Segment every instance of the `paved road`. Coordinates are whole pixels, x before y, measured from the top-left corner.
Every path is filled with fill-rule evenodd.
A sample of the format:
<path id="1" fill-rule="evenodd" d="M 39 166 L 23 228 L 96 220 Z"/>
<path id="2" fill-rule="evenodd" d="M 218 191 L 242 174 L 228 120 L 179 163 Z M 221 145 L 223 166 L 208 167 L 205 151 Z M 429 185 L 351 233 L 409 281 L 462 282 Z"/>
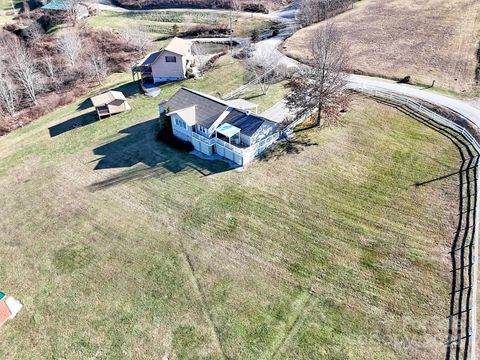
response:
<path id="1" fill-rule="evenodd" d="M 349 83 L 357 85 L 364 85 L 376 88 L 376 89 L 408 96 L 426 101 L 436 105 L 443 106 L 449 108 L 463 116 L 478 128 L 480 128 L 480 110 L 464 101 L 451 98 L 431 91 L 427 89 L 423 90 L 409 85 L 401 84 L 391 81 L 369 77 L 356 75 L 349 75 Z"/>
<path id="2" fill-rule="evenodd" d="M 349 83 L 353 85 L 362 85 L 379 90 L 411 97 L 425 101 L 435 105 L 446 107 L 460 114 L 472 124 L 480 130 L 480 109 L 471 105 L 465 101 L 456 99 L 433 92 L 427 89 L 423 90 L 410 85 L 400 84 L 393 81 L 365 76 L 354 75 L 350 75 L 348 79 Z M 283 101 L 281 101 L 261 115 L 276 122 L 281 122 L 286 116 L 291 116 Z"/>
<path id="3" fill-rule="evenodd" d="M 285 101 L 282 100 L 261 114 L 260 115 L 274 122 L 279 123 L 283 122 L 285 119 L 294 117 L 294 115 L 290 113 L 286 105 Z"/>

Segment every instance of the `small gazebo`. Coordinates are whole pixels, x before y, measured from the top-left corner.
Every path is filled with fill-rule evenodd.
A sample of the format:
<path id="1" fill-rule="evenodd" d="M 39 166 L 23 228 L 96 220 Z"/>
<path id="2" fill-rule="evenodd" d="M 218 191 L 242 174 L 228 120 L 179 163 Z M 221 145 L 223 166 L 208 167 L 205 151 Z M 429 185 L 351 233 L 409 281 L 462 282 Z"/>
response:
<path id="1" fill-rule="evenodd" d="M 99 119 L 100 119 L 131 110 L 131 108 L 122 92 L 116 91 L 108 91 L 108 92 L 101 94 L 91 98 L 92 103 L 96 109 Z"/>

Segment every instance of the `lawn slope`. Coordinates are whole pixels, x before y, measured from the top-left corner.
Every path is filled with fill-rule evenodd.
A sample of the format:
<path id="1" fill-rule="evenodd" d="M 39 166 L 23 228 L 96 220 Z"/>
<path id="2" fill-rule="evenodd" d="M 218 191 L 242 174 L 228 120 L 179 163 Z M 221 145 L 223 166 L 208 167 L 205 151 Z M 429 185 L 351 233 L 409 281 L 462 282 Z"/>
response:
<path id="1" fill-rule="evenodd" d="M 355 9 L 339 16 L 335 20 L 345 37 L 352 55 L 352 71 L 400 79 L 409 74 L 415 82 L 430 85 L 434 79 L 437 86 L 459 92 L 471 92 L 475 82 L 480 29 L 480 2 L 473 0 L 454 0 L 450 1 L 436 0 L 425 1 L 399 0 L 386 1 L 380 0 L 366 0 L 356 4 Z M 309 54 L 308 40 L 313 36 L 315 29 L 324 25 L 318 24 L 300 31 L 286 41 L 286 52 L 291 56 L 302 59 Z"/>
<path id="2" fill-rule="evenodd" d="M 147 32 L 153 37 L 159 39 L 165 39 L 173 36 L 173 26 L 177 25 L 180 32 L 188 31 L 196 26 L 210 26 L 214 28 L 224 29 L 228 28 L 229 14 L 221 14 L 194 12 L 186 10 L 184 11 L 156 11 L 144 13 L 125 13 L 119 12 L 103 11 L 98 15 L 87 20 L 88 24 L 95 28 L 122 30 L 134 27 L 139 27 Z M 270 21 L 256 17 L 236 17 L 233 22 L 233 28 L 237 37 L 250 37 L 254 29 L 260 31 L 269 30 L 273 23 Z"/>
<path id="3" fill-rule="evenodd" d="M 456 219 L 457 178 L 449 177 L 418 188 L 414 184 L 458 171 L 459 155 L 449 140 L 391 108 L 358 98 L 342 127 L 309 132 L 243 171 L 230 171 L 223 162 L 208 162 L 168 148 L 155 141 L 157 112 L 154 100 L 138 95 L 129 83 L 120 88 L 130 97 L 132 112 L 86 125 L 85 104 L 80 101 L 0 139 L 0 268 L 2 288 L 26 304 L 19 316 L 0 330 L 0 355 L 1 359 L 53 358 L 108 358 L 161 359 L 165 354 L 174 359 L 313 359 L 383 359 L 438 358 L 443 355 L 447 328 L 450 269 L 448 254 Z M 205 80 L 184 83 L 201 91 L 226 93 L 239 85 L 242 70 L 232 64 L 214 69 Z M 180 84 L 164 86 L 161 97 L 166 99 Z M 73 120 L 80 121 L 75 128 L 64 126 Z"/>

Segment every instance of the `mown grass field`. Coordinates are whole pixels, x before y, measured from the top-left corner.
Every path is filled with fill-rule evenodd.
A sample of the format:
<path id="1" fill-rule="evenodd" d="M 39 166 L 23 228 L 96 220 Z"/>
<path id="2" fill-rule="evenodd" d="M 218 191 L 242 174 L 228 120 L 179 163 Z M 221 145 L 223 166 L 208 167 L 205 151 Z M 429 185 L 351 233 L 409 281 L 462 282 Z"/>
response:
<path id="1" fill-rule="evenodd" d="M 11 10 L 12 6 L 11 5 L 11 0 L 0 0 L 0 10 Z M 14 6 L 18 6 L 20 5 L 22 1 L 20 0 L 13 0 Z"/>
<path id="2" fill-rule="evenodd" d="M 0 139 L 0 255 L 1 289 L 21 300 L 25 306 L 17 318 L 0 329 L 0 359 L 60 358 L 199 359 L 431 359 L 443 356 L 447 327 L 450 269 L 448 252 L 456 221 L 458 181 L 452 176 L 419 188 L 412 185 L 457 171 L 460 157 L 449 140 L 391 108 L 358 98 L 340 128 L 305 133 L 243 171 L 231 171 L 223 162 L 208 162 L 171 149 L 155 141 L 157 121 L 156 104 L 173 93 L 179 84 L 165 86 L 160 99 L 149 99 L 136 93 L 134 85 L 121 85 L 133 108 L 132 112 L 82 126 L 91 120 L 83 100 L 66 107 Z M 229 92 L 241 84 L 243 68 L 227 58 L 203 80 L 183 84 L 212 94 Z M 128 74 L 110 78 L 111 84 L 126 82 Z M 75 130 L 65 125 L 77 121 Z"/>
<path id="3" fill-rule="evenodd" d="M 477 51 L 480 41 L 480 2 L 473 0 L 453 0 L 449 1 L 437 0 L 424 1 L 404 0 L 383 1 L 379 0 L 362 0 L 355 5 L 355 9 L 338 16 L 334 20 L 342 32 L 351 53 L 351 70 L 361 73 L 400 79 L 408 75 L 412 77 L 413 82 L 430 86 L 435 79 L 437 87 L 468 94 L 472 93 L 476 84 Z M 300 31 L 286 41 L 286 52 L 291 56 L 301 59 L 307 57 L 310 50 L 307 42 L 314 36 L 315 30 L 324 24 L 317 24 Z"/>
<path id="4" fill-rule="evenodd" d="M 135 26 L 144 28 L 152 37 L 164 39 L 173 36 L 173 25 L 178 25 L 180 33 L 195 25 L 201 24 L 212 25 L 227 25 L 229 20 L 228 15 L 196 12 L 166 11 L 159 10 L 159 11 L 144 13 L 124 13 L 103 11 L 97 16 L 88 19 L 88 23 L 93 27 L 106 28 L 111 28 L 117 30 L 121 30 L 130 27 Z M 246 37 L 250 36 L 253 30 L 256 29 L 260 31 L 268 29 L 272 26 L 272 22 L 254 17 L 238 17 L 234 18 L 233 27 L 235 32 L 235 36 Z"/>

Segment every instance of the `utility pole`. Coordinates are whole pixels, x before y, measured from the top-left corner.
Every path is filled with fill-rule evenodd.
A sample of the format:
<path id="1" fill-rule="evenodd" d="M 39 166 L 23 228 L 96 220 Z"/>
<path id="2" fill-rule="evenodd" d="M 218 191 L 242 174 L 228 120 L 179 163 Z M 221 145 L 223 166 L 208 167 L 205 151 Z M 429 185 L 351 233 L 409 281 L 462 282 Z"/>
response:
<path id="1" fill-rule="evenodd" d="M 233 11 L 230 11 L 229 20 L 229 26 L 230 44 L 230 52 L 233 53 Z"/>
<path id="2" fill-rule="evenodd" d="M 13 13 L 15 16 L 16 9 L 15 11 L 15 7 L 13 1 L 14 0 L 10 0 Z"/>

